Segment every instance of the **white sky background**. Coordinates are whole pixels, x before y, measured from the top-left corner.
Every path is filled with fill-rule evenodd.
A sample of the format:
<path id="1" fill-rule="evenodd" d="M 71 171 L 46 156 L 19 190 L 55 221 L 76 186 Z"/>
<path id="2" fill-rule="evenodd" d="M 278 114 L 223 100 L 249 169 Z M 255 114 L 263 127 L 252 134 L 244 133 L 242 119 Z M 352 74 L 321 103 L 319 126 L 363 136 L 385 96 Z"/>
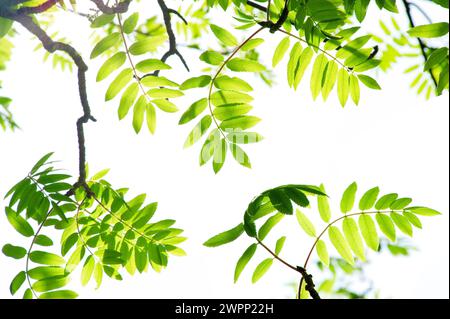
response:
<path id="1" fill-rule="evenodd" d="M 159 111 L 157 133 L 153 137 L 145 129 L 137 137 L 132 129 L 130 117 L 120 123 L 116 116 L 118 101 L 103 103 L 107 83 L 95 84 L 95 76 L 102 58 L 91 62 L 88 82 L 89 96 L 93 114 L 99 121 L 86 126 L 87 152 L 91 172 L 111 167 L 109 179 L 116 187 L 129 186 L 134 194 L 146 192 L 150 201 L 159 201 L 158 219 L 174 218 L 189 239 L 183 246 L 188 253 L 187 257 L 170 259 L 168 268 L 160 274 L 152 272 L 131 277 L 126 274 L 123 282 L 106 279 L 98 291 L 91 284 L 85 288 L 80 287 L 78 275 L 74 276 L 70 286 L 84 298 L 275 298 L 294 297 L 288 285 L 299 278 L 277 262 L 267 275 L 256 285 L 250 284 L 251 273 L 258 262 L 269 256 L 261 250 L 235 286 L 233 282 L 234 264 L 251 241 L 243 237 L 231 245 L 213 249 L 203 247 L 202 243 L 212 235 L 230 228 L 239 222 L 248 203 L 254 196 L 269 188 L 288 183 L 325 184 L 333 205 L 337 208 L 342 192 L 350 182 L 357 181 L 362 191 L 378 185 L 384 193 L 393 192 L 413 198 L 416 204 L 432 207 L 444 213 L 442 217 L 423 219 L 424 229 L 416 232 L 413 241 L 419 249 L 407 258 L 368 253 L 372 262 L 367 271 L 384 297 L 405 298 L 448 298 L 449 188 L 449 121 L 448 94 L 426 101 L 408 88 L 412 77 L 401 74 L 407 63 L 378 77 L 383 91 L 362 90 L 360 107 L 349 104 L 342 110 L 334 94 L 326 103 L 311 100 L 307 77 L 297 93 L 287 88 L 284 65 L 278 68 L 278 84 L 271 89 L 254 80 L 255 97 L 253 114 L 264 119 L 255 129 L 266 137 L 263 142 L 245 148 L 252 160 L 253 170 L 244 169 L 229 157 L 221 174 L 215 176 L 210 166 L 198 167 L 199 144 L 195 149 L 183 150 L 183 142 L 193 125 L 177 126 L 180 114 L 164 114 Z M 1 93 L 14 99 L 13 112 L 22 129 L 14 133 L 0 133 L 0 194 L 5 194 L 43 154 L 51 151 L 73 175 L 77 174 L 77 148 L 75 122 L 81 113 L 74 74 L 52 70 L 51 63 L 42 63 L 42 55 L 32 52 L 37 42 L 20 29 L 21 35 L 15 38 L 16 48 L 7 72 L 3 73 L 4 87 Z M 281 234 L 289 235 L 282 256 L 295 264 L 302 264 L 312 242 L 302 234 L 294 219 L 286 218 L 268 239 L 272 245 Z M 89 23 L 68 13 L 59 25 L 87 59 L 91 49 Z M 23 266 L 24 261 L 15 261 L 0 255 L 0 298 L 9 298 L 9 282 Z M 0 246 L 8 243 L 28 245 L 8 224 L 5 215 L 0 214 Z M 184 49 L 184 53 L 193 71 L 191 76 L 200 75 L 199 53 Z M 177 104 L 183 112 L 197 96 L 206 93 L 205 89 L 179 100 Z M 366 27 L 379 33 L 377 9 L 372 8 Z M 175 71 L 164 75 L 180 80 L 188 76 L 174 58 Z M 269 62 L 273 46 L 282 38 L 278 36 L 262 47 Z M 432 13 L 440 21 L 448 20 L 447 12 L 437 11 Z M 218 12 L 212 21 L 223 26 L 223 13 Z M 147 12 L 160 14 L 152 5 L 147 5 Z M 399 24 L 404 27 L 408 24 L 398 17 Z"/>

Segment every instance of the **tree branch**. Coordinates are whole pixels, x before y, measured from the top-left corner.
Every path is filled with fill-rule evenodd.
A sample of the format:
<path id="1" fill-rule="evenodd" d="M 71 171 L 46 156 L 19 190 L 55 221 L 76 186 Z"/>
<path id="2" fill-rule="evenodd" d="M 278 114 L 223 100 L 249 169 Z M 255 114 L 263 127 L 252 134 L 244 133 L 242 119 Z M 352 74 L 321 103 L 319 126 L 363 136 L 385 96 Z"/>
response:
<path id="1" fill-rule="evenodd" d="M 73 189 L 80 187 L 84 187 L 88 192 L 88 188 L 86 184 L 86 153 L 84 129 L 84 124 L 88 123 L 90 120 L 95 122 L 96 120 L 91 114 L 90 106 L 88 101 L 86 83 L 86 74 L 88 67 L 79 53 L 70 45 L 65 43 L 53 41 L 48 35 L 33 19 L 33 18 L 25 14 L 17 12 L 12 12 L 8 10 L 0 10 L 0 16 L 14 20 L 20 24 L 39 39 L 43 46 L 48 52 L 53 53 L 56 51 L 61 51 L 67 53 L 72 59 L 78 69 L 78 86 L 80 99 L 83 111 L 83 115 L 76 121 L 78 139 L 79 153 L 79 175 L 78 182 L 74 185 Z"/>
<path id="2" fill-rule="evenodd" d="M 125 0 L 121 2 L 120 2 L 113 6 L 109 6 L 105 4 L 103 0 L 91 0 L 97 7 L 102 13 L 109 14 L 114 14 L 123 13 L 127 12 L 130 4 L 132 0 Z"/>
<path id="3" fill-rule="evenodd" d="M 161 61 L 166 62 L 168 58 L 174 55 L 178 57 L 188 72 L 190 70 L 186 61 L 180 52 L 178 51 L 177 46 L 175 34 L 172 27 L 171 17 L 171 13 L 176 14 L 186 24 L 188 23 L 181 14 L 175 10 L 168 8 L 164 0 L 158 0 L 158 4 L 162 12 L 165 26 L 166 28 L 166 32 L 169 38 L 169 48 L 167 52 L 162 56 Z M 161 70 L 157 70 L 152 74 L 147 74 L 150 75 L 158 76 Z"/>
<path id="4" fill-rule="evenodd" d="M 307 283 L 306 284 L 305 288 L 310 294 L 313 299 L 321 299 L 319 294 L 318 293 L 315 289 L 315 285 L 312 278 L 313 278 L 312 275 L 308 274 L 305 268 L 298 266 L 296 267 L 290 264 L 286 261 L 280 257 L 263 243 L 260 239 L 256 238 L 256 240 L 260 246 L 261 246 L 270 254 L 276 259 L 289 268 L 295 271 L 300 273 L 302 276 L 302 278 L 300 282 L 300 289 L 302 284 L 303 280 Z M 299 289 L 299 299 L 300 297 L 301 289 L 300 291 Z"/>
<path id="5" fill-rule="evenodd" d="M 22 7 L 16 12 L 19 14 L 29 15 L 30 14 L 35 14 L 44 12 L 48 10 L 54 6 L 58 3 L 58 0 L 47 0 L 47 1 L 43 3 L 40 5 L 33 7 Z"/>
<path id="6" fill-rule="evenodd" d="M 411 11 L 411 4 L 406 0 L 402 0 L 405 7 L 406 12 L 411 28 L 415 27 L 414 19 L 413 19 Z M 427 47 L 421 38 L 417 37 L 423 58 L 424 58 L 425 62 L 428 60 L 428 56 L 426 52 Z M 438 82 L 433 73 L 431 69 L 430 68 L 429 73 L 434 84 L 437 89 L 438 86 Z"/>

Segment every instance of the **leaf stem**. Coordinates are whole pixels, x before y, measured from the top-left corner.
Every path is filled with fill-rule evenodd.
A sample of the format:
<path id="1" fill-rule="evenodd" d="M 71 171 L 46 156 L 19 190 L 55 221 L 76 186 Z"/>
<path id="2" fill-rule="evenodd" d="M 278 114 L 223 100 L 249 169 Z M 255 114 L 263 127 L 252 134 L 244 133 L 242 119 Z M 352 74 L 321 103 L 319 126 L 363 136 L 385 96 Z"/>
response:
<path id="1" fill-rule="evenodd" d="M 350 214 L 346 214 L 334 220 L 326 226 L 316 239 L 311 248 L 308 254 L 304 264 L 303 268 L 306 269 L 311 258 L 315 248 L 320 240 L 329 228 L 340 221 L 346 218 L 351 217 L 363 215 L 365 214 L 369 215 L 378 214 L 387 214 L 393 212 L 400 212 L 403 210 L 391 210 L 387 211 L 381 211 L 359 212 Z M 298 294 L 298 298 L 301 299 L 301 293 L 303 282 L 303 276 L 299 284 Z"/>
<path id="2" fill-rule="evenodd" d="M 283 29 L 279 29 L 278 31 L 296 39 L 302 42 L 308 44 L 306 45 L 311 46 L 315 48 L 321 52 L 326 55 L 339 64 L 348 72 L 350 73 L 354 73 L 354 71 L 353 70 L 349 68 L 338 59 L 328 52 L 320 47 L 320 46 L 315 45 L 310 43 L 304 39 L 289 32 Z"/>
<path id="3" fill-rule="evenodd" d="M 298 268 L 290 264 L 286 261 L 284 260 L 280 257 L 263 243 L 260 239 L 256 238 L 255 238 L 258 244 L 261 246 L 268 252 L 276 259 L 288 267 L 297 272 L 300 272 Z"/>
<path id="4" fill-rule="evenodd" d="M 132 58 L 130 52 L 127 40 L 125 34 L 123 30 L 123 25 L 122 21 L 121 14 L 117 14 L 119 24 L 118 25 L 122 39 L 127 57 L 133 72 L 133 76 L 137 83 L 142 93 L 146 98 L 148 102 L 150 102 L 150 98 L 147 93 L 141 82 L 141 78 L 138 74 L 136 67 Z"/>
<path id="5" fill-rule="evenodd" d="M 215 81 L 221 73 L 225 67 L 228 62 L 242 49 L 242 47 L 263 30 L 265 29 L 265 27 L 261 27 L 258 29 L 246 39 L 237 47 L 234 50 L 222 64 L 219 68 L 214 77 L 212 78 L 208 94 L 208 108 L 211 116 L 216 126 L 221 134 L 224 138 L 226 141 L 226 137 L 217 120 L 213 113 L 212 105 L 211 101 L 211 97 Z"/>

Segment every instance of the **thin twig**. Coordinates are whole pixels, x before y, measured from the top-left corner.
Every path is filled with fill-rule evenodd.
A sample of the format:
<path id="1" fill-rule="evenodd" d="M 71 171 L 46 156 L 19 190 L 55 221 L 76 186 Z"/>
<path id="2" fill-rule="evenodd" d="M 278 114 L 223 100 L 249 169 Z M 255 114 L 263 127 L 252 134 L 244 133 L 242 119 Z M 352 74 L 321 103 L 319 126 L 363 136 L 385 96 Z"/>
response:
<path id="1" fill-rule="evenodd" d="M 411 12 L 411 4 L 407 0 L 403 0 L 403 5 L 404 3 L 406 13 L 410 24 L 410 27 L 413 28 L 415 27 L 415 23 Z M 423 58 L 427 63 L 428 57 L 426 50 L 428 48 L 420 37 L 417 37 Z M 432 69 L 431 69 L 427 72 L 429 73 L 434 84 L 437 89 L 438 86 L 438 82 L 434 75 L 432 71 Z"/>
<path id="2" fill-rule="evenodd" d="M 158 4 L 162 12 L 167 35 L 169 39 L 169 47 L 168 51 L 164 54 L 160 60 L 163 62 L 167 61 L 169 57 L 173 56 L 177 56 L 180 60 L 188 72 L 190 71 L 189 67 L 185 59 L 182 55 L 177 48 L 177 44 L 175 34 L 172 27 L 171 16 L 172 13 L 177 15 L 185 24 L 189 24 L 187 22 L 181 14 L 175 10 L 168 8 L 164 0 L 158 0 Z M 161 70 L 157 70 L 151 75 L 158 76 Z"/>

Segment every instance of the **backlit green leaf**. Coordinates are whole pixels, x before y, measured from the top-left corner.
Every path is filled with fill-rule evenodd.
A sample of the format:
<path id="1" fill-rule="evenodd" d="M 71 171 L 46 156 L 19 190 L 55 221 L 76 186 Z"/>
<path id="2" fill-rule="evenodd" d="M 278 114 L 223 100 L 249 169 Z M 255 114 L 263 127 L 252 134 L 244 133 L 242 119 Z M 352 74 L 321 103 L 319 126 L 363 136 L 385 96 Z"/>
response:
<path id="1" fill-rule="evenodd" d="M 375 251 L 378 251 L 379 247 L 379 238 L 374 221 L 373 220 L 370 215 L 364 214 L 359 217 L 359 226 L 363 237 L 368 247 Z"/>
<path id="2" fill-rule="evenodd" d="M 344 237 L 338 228 L 334 226 L 331 226 L 328 231 L 328 234 L 331 242 L 336 249 L 339 254 L 350 264 L 353 265 L 354 263 L 354 259 L 352 254 L 351 249 Z"/>
<path id="3" fill-rule="evenodd" d="M 204 246 L 209 247 L 217 247 L 222 245 L 227 244 L 235 240 L 240 237 L 243 233 L 244 229 L 243 228 L 243 224 L 239 224 L 239 225 L 229 230 L 212 237 L 203 244 Z"/>
<path id="4" fill-rule="evenodd" d="M 246 250 L 237 262 L 234 275 L 234 282 L 236 283 L 238 280 L 241 274 L 251 259 L 254 255 L 257 249 L 257 244 L 251 244 Z"/>
<path id="5" fill-rule="evenodd" d="M 261 279 L 268 271 L 272 265 L 273 264 L 273 260 L 272 258 L 268 258 L 261 262 L 256 268 L 253 274 L 252 279 L 252 283 L 255 283 Z"/>

